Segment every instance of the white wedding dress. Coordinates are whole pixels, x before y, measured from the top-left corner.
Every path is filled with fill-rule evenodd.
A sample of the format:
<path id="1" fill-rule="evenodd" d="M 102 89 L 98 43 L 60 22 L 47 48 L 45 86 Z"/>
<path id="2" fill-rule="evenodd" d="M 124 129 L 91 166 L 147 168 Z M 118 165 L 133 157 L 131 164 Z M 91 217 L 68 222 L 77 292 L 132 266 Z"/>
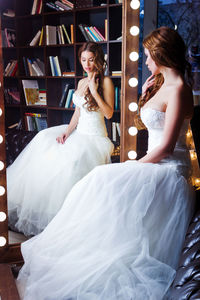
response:
<path id="1" fill-rule="evenodd" d="M 193 193 L 186 180 L 188 176 L 190 163 L 185 140 L 188 123 L 187 119 L 184 123 L 173 155 L 157 164 L 128 161 L 124 163 L 106 165 L 97 167 L 75 185 L 69 194 L 58 214 L 41 234 L 29 240 L 22 244 L 22 252 L 25 263 L 19 274 L 17 282 L 24 295 L 24 300 L 153 300 L 167 299 L 166 293 L 173 280 L 185 234 L 193 212 Z M 142 109 L 142 119 L 149 131 L 149 151 L 158 145 L 162 141 L 165 113 L 150 108 Z"/>
<path id="2" fill-rule="evenodd" d="M 75 93 L 73 99 L 76 106 L 80 107 L 80 116 L 78 125 L 76 130 L 74 130 L 64 144 L 60 144 L 56 141 L 56 137 L 62 134 L 66 129 L 67 124 L 53 127 L 40 131 L 27 146 L 17 158 L 13 164 L 7 168 L 8 211 L 10 228 L 22 232 L 27 236 L 39 234 L 57 213 L 61 207 L 72 186 L 96 166 L 111 162 L 110 157 L 113 150 L 113 144 L 107 136 L 107 132 L 103 115 L 100 110 L 89 112 L 84 105 L 85 101 L 84 97 L 80 97 Z"/>

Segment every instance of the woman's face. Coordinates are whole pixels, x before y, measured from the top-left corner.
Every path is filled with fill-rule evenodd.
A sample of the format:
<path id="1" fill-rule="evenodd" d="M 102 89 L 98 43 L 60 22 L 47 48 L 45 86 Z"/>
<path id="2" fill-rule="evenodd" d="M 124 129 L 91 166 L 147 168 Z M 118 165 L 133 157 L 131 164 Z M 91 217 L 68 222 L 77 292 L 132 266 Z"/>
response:
<path id="1" fill-rule="evenodd" d="M 145 47 L 144 52 L 147 57 L 146 56 L 146 61 L 145 63 L 152 74 L 152 75 L 156 75 L 160 73 L 159 68 L 156 64 L 154 60 L 152 58 L 148 49 L 147 50 Z"/>
<path id="2" fill-rule="evenodd" d="M 94 72 L 96 70 L 94 62 L 94 54 L 92 52 L 88 51 L 83 51 L 81 54 L 81 63 L 84 71 L 88 73 Z"/>

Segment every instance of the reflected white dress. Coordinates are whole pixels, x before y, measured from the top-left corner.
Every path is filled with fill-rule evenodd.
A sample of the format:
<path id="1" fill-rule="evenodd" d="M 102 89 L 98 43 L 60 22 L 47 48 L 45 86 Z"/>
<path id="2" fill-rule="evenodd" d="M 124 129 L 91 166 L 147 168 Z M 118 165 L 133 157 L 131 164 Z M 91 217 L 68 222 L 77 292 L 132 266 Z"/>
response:
<path id="1" fill-rule="evenodd" d="M 57 213 L 61 207 L 72 186 L 96 166 L 101 164 L 110 163 L 110 159 L 113 149 L 113 144 L 107 136 L 107 132 L 103 115 L 100 110 L 89 112 L 85 106 L 85 98 L 79 96 L 75 93 L 73 99 L 76 106 L 80 107 L 80 115 L 77 127 L 68 138 L 64 144 L 60 144 L 56 141 L 56 137 L 62 134 L 66 129 L 67 124 L 53 127 L 40 131 L 27 146 L 17 158 L 13 164 L 7 168 L 8 205 L 9 221 L 9 226 L 13 229 L 22 232 L 28 236 L 40 233 Z"/>
<path id="2" fill-rule="evenodd" d="M 193 195 L 186 178 L 189 172 L 189 158 L 185 140 L 185 136 L 189 121 L 185 121 L 173 155 L 157 164 L 128 161 L 124 163 L 106 165 L 97 167 L 75 185 L 71 191 L 58 214 L 41 234 L 29 240 L 22 244 L 22 252 L 25 263 L 19 274 L 17 282 L 19 287 L 24 288 L 24 300 L 162 300 L 173 280 L 186 230 L 193 211 Z M 147 108 L 142 110 L 142 119 L 149 131 L 149 151 L 162 141 L 165 113 Z"/>

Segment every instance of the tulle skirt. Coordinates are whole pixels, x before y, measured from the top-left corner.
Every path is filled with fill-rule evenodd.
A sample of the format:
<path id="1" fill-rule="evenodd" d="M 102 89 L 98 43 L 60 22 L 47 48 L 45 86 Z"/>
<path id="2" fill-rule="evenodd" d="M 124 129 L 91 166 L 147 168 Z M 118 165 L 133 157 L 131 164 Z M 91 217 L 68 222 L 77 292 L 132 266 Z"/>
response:
<path id="1" fill-rule="evenodd" d="M 113 150 L 113 145 L 107 137 L 87 135 L 81 134 L 76 130 L 71 134 L 64 144 L 58 144 L 55 138 L 66 130 L 66 125 L 62 125 L 53 127 L 40 131 L 18 157 L 12 165 L 7 168 L 8 202 L 9 226 L 14 230 L 22 232 L 28 236 L 40 233 L 57 213 L 63 204 L 64 200 L 74 184 L 78 181 L 96 166 L 110 162 L 110 157 Z"/>
<path id="2" fill-rule="evenodd" d="M 22 252 L 25 263 L 19 274 L 17 282 L 24 295 L 24 300 L 160 300 L 166 297 L 167 291 L 173 280 L 185 234 L 193 211 L 193 196 L 191 190 L 184 177 L 180 175 L 173 166 L 147 163 L 143 164 L 138 162 L 127 162 L 118 164 L 111 164 L 97 167 L 75 185 L 69 194 L 58 214 L 41 234 L 29 240 L 22 244 Z"/>

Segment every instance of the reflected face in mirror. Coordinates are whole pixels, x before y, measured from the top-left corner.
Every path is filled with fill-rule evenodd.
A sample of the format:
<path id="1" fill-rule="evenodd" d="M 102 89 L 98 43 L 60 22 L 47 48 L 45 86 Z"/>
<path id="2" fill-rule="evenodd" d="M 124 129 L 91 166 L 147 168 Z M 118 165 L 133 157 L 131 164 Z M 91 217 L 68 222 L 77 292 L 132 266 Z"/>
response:
<path id="1" fill-rule="evenodd" d="M 97 82 L 95 77 L 89 78 L 89 76 L 80 80 L 76 90 L 72 88 L 71 100 L 75 108 L 70 123 L 51 127 L 40 130 L 32 139 L 28 145 L 24 145 L 24 150 L 18 155 L 16 159 L 7 169 L 7 187 L 9 228 L 13 231 L 24 234 L 27 238 L 39 234 L 48 224 L 60 209 L 72 187 L 95 167 L 104 164 L 111 162 L 111 155 L 113 151 L 113 144 L 107 136 L 107 131 L 104 117 L 106 118 L 110 113 L 111 105 L 114 101 L 114 88 L 110 78 L 102 76 Z M 89 46 L 101 52 L 100 45 L 92 42 L 83 44 L 81 51 L 81 62 L 84 70 L 90 74 L 96 69 L 94 61 L 95 53 L 84 49 Z M 14 140 L 18 139 L 18 143 L 29 134 L 25 131 L 19 134 Z M 99 64 L 103 70 L 104 59 L 100 59 Z M 83 91 L 83 87 L 87 87 L 87 100 Z M 31 116 L 33 118 L 40 118 L 39 113 Z M 100 85 L 105 88 L 98 89 Z M 90 104 L 91 98 L 93 102 Z"/>

